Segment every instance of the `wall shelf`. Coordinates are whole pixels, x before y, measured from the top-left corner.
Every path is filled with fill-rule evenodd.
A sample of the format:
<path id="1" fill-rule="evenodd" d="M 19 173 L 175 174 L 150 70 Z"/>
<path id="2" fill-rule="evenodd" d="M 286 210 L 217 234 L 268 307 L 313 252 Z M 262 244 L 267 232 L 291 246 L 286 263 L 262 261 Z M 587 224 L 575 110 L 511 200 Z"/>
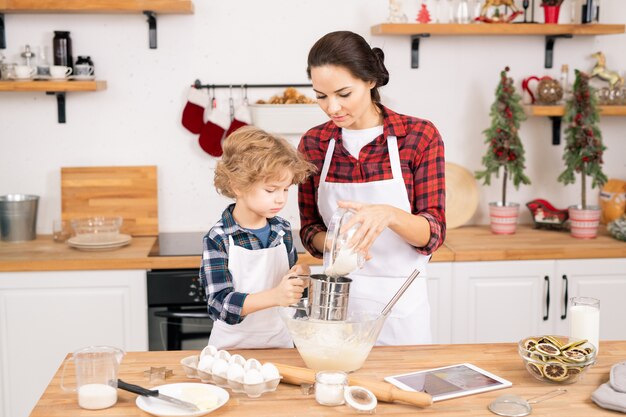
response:
<path id="1" fill-rule="evenodd" d="M 166 14 L 192 14 L 194 10 L 193 2 L 189 0 L 111 0 L 101 1 L 93 0 L 79 1 L 47 0 L 0 0 L 0 49 L 6 48 L 5 21 L 4 14 L 11 13 L 78 13 L 103 14 L 107 13 L 116 14 L 142 13 L 146 15 L 149 28 L 149 45 L 150 49 L 156 49 L 156 19 L 157 13 Z"/>
<path id="2" fill-rule="evenodd" d="M 484 23 L 464 24 L 444 24 L 384 23 L 371 27 L 371 35 L 411 36 L 411 68 L 418 68 L 419 48 L 419 40 L 424 37 L 437 36 L 545 36 L 545 68 L 552 68 L 554 43 L 557 38 L 570 38 L 574 36 L 585 36 L 619 34 L 624 33 L 626 29 L 624 24 L 488 24 Z"/>
<path id="3" fill-rule="evenodd" d="M 105 90 L 107 87 L 107 82 L 102 80 L 95 80 L 93 81 L 0 81 L 0 92 L 44 92 L 49 95 L 55 95 L 57 100 L 58 123 L 66 123 L 65 98 L 67 92 L 91 92 Z"/>
<path id="4" fill-rule="evenodd" d="M 529 116 L 542 116 L 549 117 L 552 123 L 552 145 L 560 145 L 561 127 L 561 122 L 565 112 L 565 105 L 525 105 L 524 107 L 525 113 Z M 599 106 L 600 116 L 626 116 L 626 105 L 603 105 Z"/>

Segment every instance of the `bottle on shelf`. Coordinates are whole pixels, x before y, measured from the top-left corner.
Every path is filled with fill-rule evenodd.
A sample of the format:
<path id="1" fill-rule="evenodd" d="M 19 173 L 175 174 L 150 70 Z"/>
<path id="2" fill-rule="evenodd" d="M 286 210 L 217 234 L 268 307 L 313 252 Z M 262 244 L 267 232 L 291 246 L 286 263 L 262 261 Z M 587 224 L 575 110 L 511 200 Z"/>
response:
<path id="1" fill-rule="evenodd" d="M 37 76 L 50 76 L 50 65 L 51 51 L 49 46 L 38 46 L 37 49 Z"/>
<path id="2" fill-rule="evenodd" d="M 563 90 L 563 101 L 569 100 L 569 96 L 571 92 L 570 89 L 569 80 L 568 82 L 569 76 L 569 68 L 567 64 L 563 64 L 561 68 L 560 83 Z"/>
<path id="3" fill-rule="evenodd" d="M 470 23 L 470 14 L 468 0 L 459 0 L 457 7 L 456 18 L 456 22 L 458 23 L 465 24 Z"/>
<path id="4" fill-rule="evenodd" d="M 582 12 L 581 21 L 583 24 L 587 24 L 592 23 L 594 14 L 593 11 L 593 0 L 585 0 L 582 6 Z"/>
<path id="5" fill-rule="evenodd" d="M 53 40 L 54 60 L 54 65 L 58 65 L 62 66 L 73 67 L 72 42 L 69 31 L 55 31 Z"/>

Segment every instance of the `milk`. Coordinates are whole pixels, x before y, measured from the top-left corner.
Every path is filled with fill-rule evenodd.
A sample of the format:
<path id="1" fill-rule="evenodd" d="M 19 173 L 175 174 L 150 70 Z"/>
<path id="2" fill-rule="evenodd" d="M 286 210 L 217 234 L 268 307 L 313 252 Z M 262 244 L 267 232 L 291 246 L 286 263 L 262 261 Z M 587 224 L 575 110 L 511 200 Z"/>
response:
<path id="1" fill-rule="evenodd" d="M 591 305 L 574 304 L 570 308 L 570 337 L 576 339 L 586 339 L 596 347 L 596 353 L 599 349 L 600 312 L 598 307 Z"/>
<path id="2" fill-rule="evenodd" d="M 81 408 L 94 410 L 107 408 L 113 406 L 117 401 L 117 389 L 107 384 L 86 384 L 79 387 L 78 392 L 78 403 Z"/>

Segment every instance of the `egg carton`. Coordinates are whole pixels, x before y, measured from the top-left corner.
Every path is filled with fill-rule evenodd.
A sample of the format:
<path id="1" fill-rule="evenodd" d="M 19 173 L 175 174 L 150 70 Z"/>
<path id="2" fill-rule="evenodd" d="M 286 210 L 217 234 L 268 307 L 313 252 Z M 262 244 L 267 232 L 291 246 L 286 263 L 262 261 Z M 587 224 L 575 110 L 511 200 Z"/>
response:
<path id="1" fill-rule="evenodd" d="M 181 360 L 181 364 L 187 377 L 190 378 L 199 379 L 205 383 L 211 383 L 224 388 L 229 388 L 235 393 L 244 393 L 251 398 L 256 398 L 267 392 L 271 392 L 276 390 L 282 378 L 281 376 L 265 379 L 257 383 L 247 383 L 237 380 L 228 378 L 213 372 L 199 369 L 200 360 L 205 352 L 206 348 L 199 356 L 195 355 L 186 357 Z M 248 369 L 255 369 L 260 372 L 262 367 L 259 361 L 255 359 L 248 359 L 247 361 L 240 355 L 231 355 L 234 357 L 239 357 L 230 363 L 237 363 L 243 368 L 242 362 L 248 364 Z M 224 353 L 220 353 L 220 359 L 225 359 L 227 353 L 229 360 L 231 356 L 225 351 L 218 351 Z M 218 352 L 213 353 L 217 355 Z"/>

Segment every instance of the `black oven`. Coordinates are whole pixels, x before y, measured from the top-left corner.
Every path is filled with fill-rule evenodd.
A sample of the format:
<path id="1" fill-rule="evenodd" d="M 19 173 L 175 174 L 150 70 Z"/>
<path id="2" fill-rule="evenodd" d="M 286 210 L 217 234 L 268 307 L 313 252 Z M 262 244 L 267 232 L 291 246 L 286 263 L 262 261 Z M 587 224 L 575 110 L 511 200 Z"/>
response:
<path id="1" fill-rule="evenodd" d="M 147 289 L 149 350 L 178 350 L 183 349 L 196 350 L 201 349 L 207 345 L 212 325 L 212 321 L 208 317 L 204 290 L 199 281 L 199 263 L 198 268 L 181 269 L 163 269 L 147 271 Z M 151 251 L 149 256 L 192 256 L 201 255 L 203 233 L 160 233 Z"/>

